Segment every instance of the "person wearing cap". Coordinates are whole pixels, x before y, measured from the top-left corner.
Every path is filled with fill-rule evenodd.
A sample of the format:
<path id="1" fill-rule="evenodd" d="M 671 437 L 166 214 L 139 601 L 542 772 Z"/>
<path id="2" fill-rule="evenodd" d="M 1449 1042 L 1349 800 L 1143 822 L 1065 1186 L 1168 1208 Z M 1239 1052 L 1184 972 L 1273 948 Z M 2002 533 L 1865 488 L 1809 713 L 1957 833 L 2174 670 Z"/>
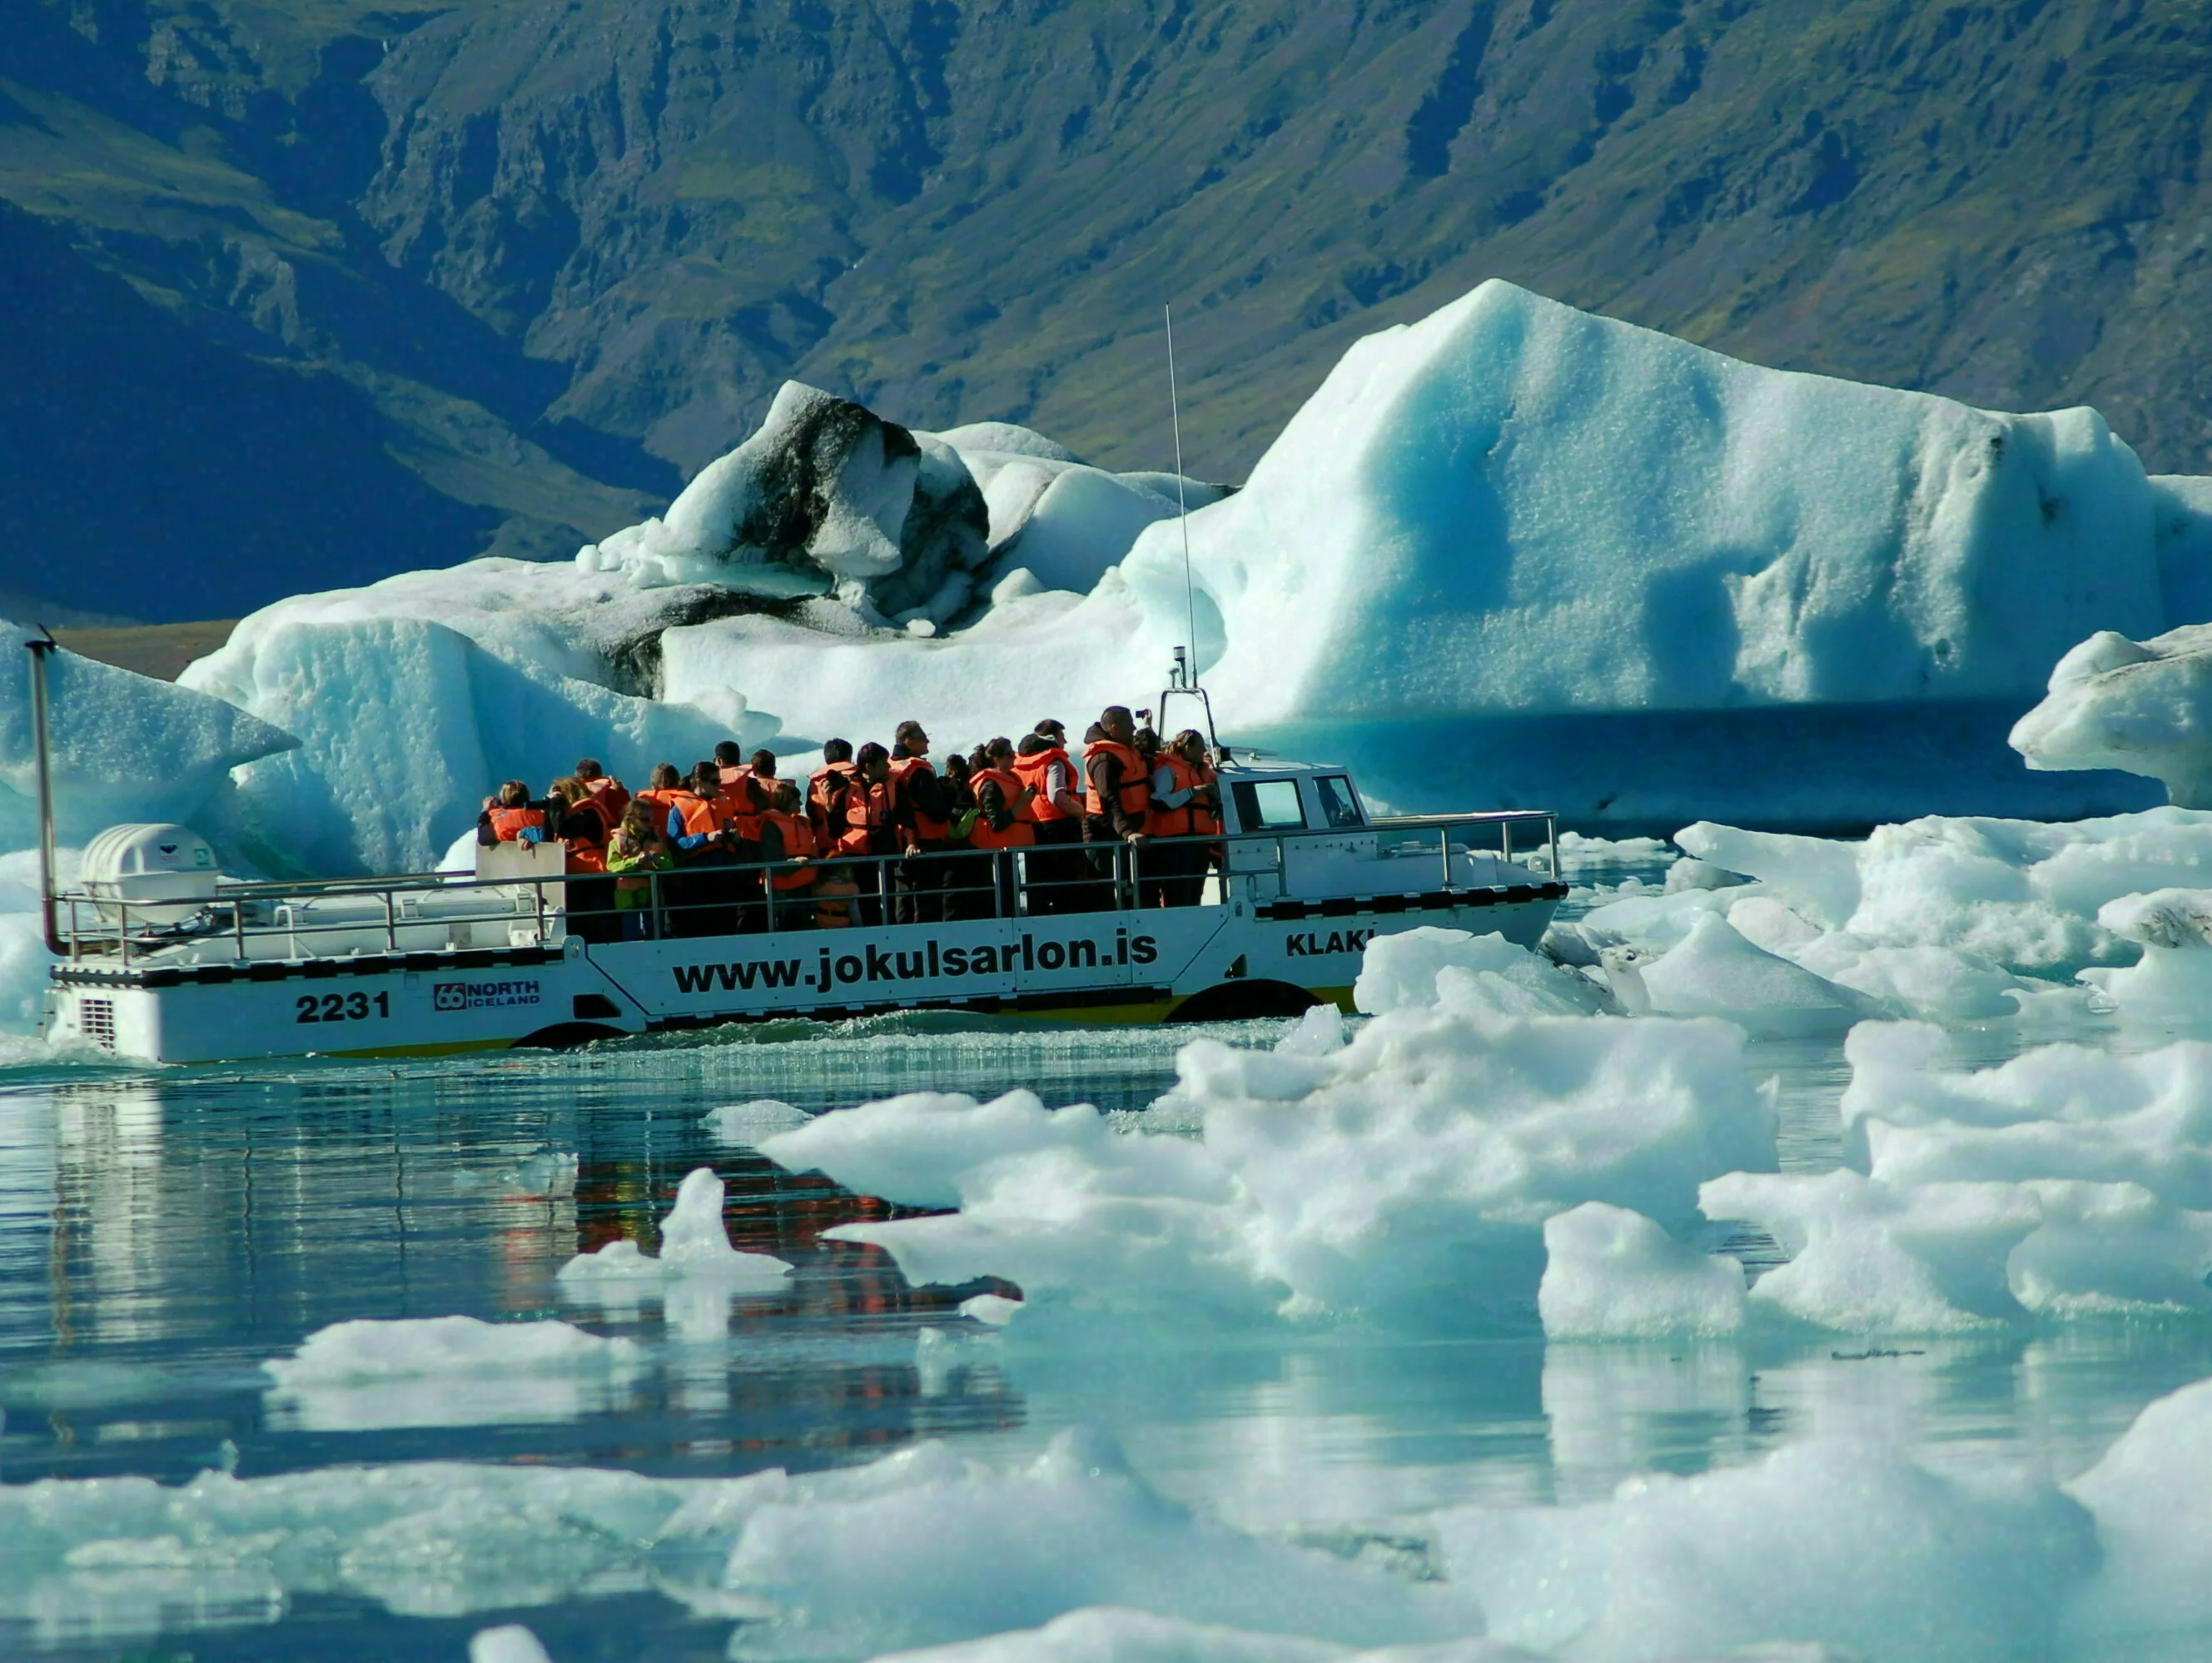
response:
<path id="1" fill-rule="evenodd" d="M 1055 719 L 1041 719 L 1018 745 L 1012 770 L 1020 783 L 1032 792 L 1030 809 L 1038 853 L 1028 857 L 1030 910 L 1042 914 L 1079 910 L 1091 871 L 1078 849 L 1083 841 L 1084 811 L 1079 776 L 1069 757 L 1064 726 Z"/>
<path id="2" fill-rule="evenodd" d="M 1133 745 L 1136 727 L 1130 710 L 1116 705 L 1103 710 L 1085 746 L 1085 839 L 1092 847 L 1094 867 L 1102 880 L 1111 880 L 1122 869 L 1121 860 L 1132 857 L 1146 840 L 1151 795 L 1151 772 Z M 1128 844 L 1131 856 L 1119 856 L 1115 846 Z"/>
<path id="3" fill-rule="evenodd" d="M 952 846 L 951 819 L 953 811 L 944 785 L 928 760 L 929 736 L 918 721 L 908 719 L 898 725 L 887 767 L 896 789 L 908 856 L 895 873 L 896 923 L 939 923 L 944 916 L 944 892 L 947 880 L 945 852 Z"/>

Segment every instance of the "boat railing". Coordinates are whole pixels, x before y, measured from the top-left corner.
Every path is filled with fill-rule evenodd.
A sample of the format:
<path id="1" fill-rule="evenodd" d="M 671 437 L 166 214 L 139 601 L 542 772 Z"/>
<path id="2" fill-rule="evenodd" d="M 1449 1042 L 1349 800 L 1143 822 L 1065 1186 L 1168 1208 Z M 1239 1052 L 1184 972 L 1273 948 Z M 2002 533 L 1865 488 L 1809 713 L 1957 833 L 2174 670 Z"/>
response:
<path id="1" fill-rule="evenodd" d="M 211 899 L 133 901 L 78 892 L 57 896 L 58 927 L 70 961 L 137 966 L 151 959 L 204 964 L 376 959 L 552 947 L 572 936 L 590 941 L 769 934 L 842 923 L 869 925 L 1121 912 L 1202 903 L 1210 886 L 1216 902 L 1295 900 L 1313 874 L 1299 856 L 1351 857 L 1310 899 L 1367 899 L 1510 887 L 1474 882 L 1462 856 L 1492 856 L 1507 866 L 1543 856 L 1546 881 L 1559 872 L 1556 821 L 1548 811 L 1512 810 L 1437 816 L 1392 816 L 1323 827 L 1290 827 L 1117 843 L 1043 844 L 995 850 L 941 847 L 916 854 L 829 855 L 779 862 L 688 862 L 672 870 L 625 874 L 560 872 L 521 876 L 441 872 L 391 877 L 225 882 Z M 1374 886 L 1342 890 L 1343 874 L 1373 865 Z M 618 905 L 617 883 L 642 880 L 641 900 Z"/>

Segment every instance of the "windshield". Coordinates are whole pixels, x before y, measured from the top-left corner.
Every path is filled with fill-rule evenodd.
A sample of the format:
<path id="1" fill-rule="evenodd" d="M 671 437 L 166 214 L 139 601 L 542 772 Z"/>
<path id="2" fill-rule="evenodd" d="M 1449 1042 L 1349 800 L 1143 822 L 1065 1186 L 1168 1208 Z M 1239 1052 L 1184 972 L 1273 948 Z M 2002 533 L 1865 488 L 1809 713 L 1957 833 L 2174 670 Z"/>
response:
<path id="1" fill-rule="evenodd" d="M 1347 776 L 1322 776 L 1316 779 L 1320 804 L 1326 824 L 1331 827 L 1351 827 L 1364 825 L 1364 818 Z"/>
<path id="2" fill-rule="evenodd" d="M 1306 824 L 1295 780 L 1279 779 L 1254 782 L 1237 782 L 1231 789 L 1240 830 L 1257 831 L 1303 826 Z"/>

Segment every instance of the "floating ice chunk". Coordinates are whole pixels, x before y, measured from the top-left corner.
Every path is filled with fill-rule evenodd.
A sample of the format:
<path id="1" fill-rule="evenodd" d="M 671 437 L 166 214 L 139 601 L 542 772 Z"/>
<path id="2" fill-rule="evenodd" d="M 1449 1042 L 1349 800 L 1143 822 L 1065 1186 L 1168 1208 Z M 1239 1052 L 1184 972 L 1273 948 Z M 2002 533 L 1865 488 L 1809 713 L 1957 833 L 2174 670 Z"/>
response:
<path id="1" fill-rule="evenodd" d="M 2212 1213 L 2188 1211 L 2168 1204 L 2139 1185 L 2039 1180 L 2023 1185 L 2039 1203 L 2039 1225 L 2008 1257 L 2008 1282 L 2025 1307 L 2036 1313 L 2058 1318 L 2212 1311 L 2212 1290 L 2205 1280 L 2212 1267 Z"/>
<path id="2" fill-rule="evenodd" d="M 1504 1643 L 1476 1637 L 1368 1650 L 1297 1636 L 1190 1622 L 1120 1607 L 1090 1607 L 1070 1613 L 1041 1627 L 882 1657 L 874 1663 L 1552 1663 L 1548 1657 Z M 1816 1648 L 1784 1648 L 1732 1655 L 1732 1663 L 1829 1663 Z"/>
<path id="3" fill-rule="evenodd" d="M 1625 958 L 1607 962 L 1609 975 L 1634 976 L 1642 996 L 1637 1008 L 1668 1014 L 1715 1016 L 1735 1021 L 1753 1034 L 1792 1037 L 1841 1032 L 1863 1018 L 1881 1013 L 1881 1008 L 1865 996 L 1825 979 L 1748 941 L 1717 912 L 1703 912 L 1677 944 L 1656 960 L 1632 964 Z"/>
<path id="4" fill-rule="evenodd" d="M 291 1357 L 264 1361 L 263 1369 L 276 1382 L 268 1398 L 272 1422 L 322 1432 L 528 1422 L 563 1422 L 617 1406 L 643 1365 L 644 1350 L 630 1339 L 599 1337 L 556 1320 L 498 1325 L 457 1316 L 396 1321 L 357 1320 L 334 1325 L 311 1335 Z"/>
<path id="5" fill-rule="evenodd" d="M 2140 1184 L 2169 1203 L 2197 1210 L 2212 1209 L 2212 1045 L 2186 1040 L 2142 1055 L 2117 1056 L 2070 1044 L 2038 1047 L 1990 1069 L 1952 1072 L 1938 1066 L 1946 1043 L 1940 1031 L 1921 1024 L 1856 1031 L 1846 1045 L 1854 1076 L 1842 1100 L 1845 1156 L 1888 1183 L 1910 1185 L 1954 1180 L 2074 1179 Z"/>
<path id="6" fill-rule="evenodd" d="M 755 1147 L 764 1138 L 807 1124 L 811 1118 L 803 1111 L 778 1100 L 761 1099 L 717 1106 L 702 1118 L 715 1137 L 725 1144 Z"/>
<path id="7" fill-rule="evenodd" d="M 970 1319 L 994 1327 L 1005 1327 L 1012 1322 L 1024 1308 L 1023 1301 L 993 1294 L 973 1295 L 957 1307 L 959 1314 Z"/>
<path id="8" fill-rule="evenodd" d="M 630 1340 L 598 1337 L 556 1320 L 496 1324 L 459 1315 L 435 1319 L 347 1321 L 327 1326 L 309 1336 L 290 1357 L 270 1360 L 262 1367 L 283 1387 L 419 1375 L 626 1367 L 642 1361 L 642 1349 Z"/>
<path id="9" fill-rule="evenodd" d="M 2143 1649 L 2142 1655 L 2184 1656 L 2191 1640 L 2201 1655 L 2203 1632 L 2212 1629 L 2212 1580 L 2204 1575 L 2205 1544 L 2212 1539 L 2212 1381 L 2200 1381 L 2148 1404 L 2096 1465 L 2066 1488 L 2094 1514 L 2103 1551 L 2102 1562 L 2069 1612 L 2069 1637 L 2085 1642 L 2130 1636 L 2159 1636 L 2179 1642 L 2170 1654 Z"/>
<path id="10" fill-rule="evenodd" d="M 1674 842 L 1692 856 L 1760 881 L 1805 917 L 1827 929 L 1843 927 L 1856 910 L 1860 900 L 1857 847 L 1851 844 L 1818 838 L 1745 831 L 1710 822 L 1698 822 L 1676 833 Z"/>
<path id="11" fill-rule="evenodd" d="M 1735 1259 L 1709 1256 L 1674 1241 L 1655 1222 L 1633 1211 L 1591 1202 L 1547 1220 L 1543 1232 L 1548 1261 L 1539 1291 L 1539 1308 L 1547 1339 L 1639 1338 L 1674 1335 L 1717 1336 L 1735 1333 L 1743 1326 L 1747 1302 L 1742 1270 Z"/>
<path id="12" fill-rule="evenodd" d="M 2098 1542 L 2088 1512 L 2041 1478 L 2000 1474 L 1970 1479 L 1936 1475 L 1884 1447 L 1841 1439 L 1790 1444 L 1753 1465 L 1685 1479 L 1657 1475 L 1627 1481 L 1611 1501 L 1582 1507 L 1454 1509 L 1435 1520 L 1451 1579 L 1480 1602 L 1494 1638 L 1610 1663 L 1717 1655 L 1778 1636 L 1890 1663 L 2008 1663 L 2045 1654 L 2066 1599 L 2098 1566 Z"/>
<path id="13" fill-rule="evenodd" d="M 2035 1197 L 2009 1184 L 1947 1183 L 1900 1188 L 1841 1169 L 1820 1176 L 1733 1173 L 1705 1185 L 1700 1203 L 1709 1218 L 1751 1221 L 1766 1229 L 1790 1256 L 1790 1263 L 1764 1276 L 1750 1291 L 1753 1302 L 1827 1329 L 1852 1332 L 1942 1333 L 1991 1326 L 2024 1315 L 2008 1283 L 2007 1258 L 2042 1221 Z"/>
<path id="14" fill-rule="evenodd" d="M 1478 936 L 1462 930 L 1423 926 L 1401 933 L 1377 936 L 1366 949 L 1353 994 L 1358 1008 L 1368 1014 L 1443 1005 L 1455 1010 L 1486 1009 L 1500 1014 L 1568 1014 L 1595 1013 L 1605 1002 L 1594 986 L 1493 933 Z"/>
<path id="15" fill-rule="evenodd" d="M 1120 1607 L 1085 1607 L 1056 1618 L 1044 1626 L 881 1657 L 875 1663 L 1342 1663 L 1352 1654 L 1349 1648 L 1326 1642 L 1189 1622 Z"/>
<path id="16" fill-rule="evenodd" d="M 711 1168 L 700 1167 L 687 1175 L 679 1186 L 675 1205 L 661 1223 L 661 1251 L 658 1258 L 645 1255 L 634 1240 L 617 1240 L 593 1252 L 574 1256 L 557 1274 L 563 1286 L 660 1281 L 678 1278 L 710 1282 L 735 1291 L 770 1291 L 781 1288 L 793 1266 L 770 1255 L 741 1252 L 729 1243 L 722 1212 L 725 1185 Z"/>
<path id="17" fill-rule="evenodd" d="M 2212 625 L 2187 625 L 2138 643 L 2111 629 L 2098 631 L 2065 654 L 2051 672 L 2045 698 L 2015 723 L 2009 741 L 2032 770 L 2114 769 L 2156 778 L 2166 785 L 2172 803 L 2189 808 L 2212 808 Z"/>
<path id="18" fill-rule="evenodd" d="M 1717 1023 L 1502 1015 L 1455 1008 L 1448 969 L 1433 1008 L 1401 1008 L 1362 1024 L 1346 1041 L 1331 1013 L 1317 1013 L 1273 1051 L 1250 1051 L 1203 1039 L 1179 1051 L 1177 1087 L 1156 1106 L 1198 1138 L 1114 1131 L 1090 1109 L 1049 1112 L 1026 1093 L 980 1106 L 967 1099 L 919 1094 L 829 1116 L 763 1143 L 770 1158 L 895 1200 L 960 1207 L 954 1215 L 841 1226 L 830 1236 L 883 1246 L 915 1282 L 953 1282 L 992 1274 L 1016 1282 L 1033 1301 L 1306 1316 L 1361 1313 L 1425 1327 L 1533 1316 L 1545 1218 L 1593 1198 L 1686 1222 L 1698 1179 L 1735 1167 L 1773 1166 L 1773 1107 L 1744 1075 L 1739 1031 Z"/>
<path id="19" fill-rule="evenodd" d="M 793 1480 L 787 1495 L 752 1512 L 726 1561 L 725 1588 L 781 1614 L 748 1648 L 823 1656 L 943 1643 L 1035 1626 L 1083 1607 L 1112 1604 L 1182 1621 L 1364 1643 L 1433 1640 L 1480 1631 L 1480 1611 L 1457 1588 L 1407 1582 L 1285 1544 L 1245 1537 L 1191 1515 L 1135 1478 L 1109 1441 L 1080 1431 L 1060 1433 L 1030 1465 L 1006 1472 L 959 1459 L 940 1446 L 904 1452 L 862 1470 Z"/>
<path id="20" fill-rule="evenodd" d="M 1693 890 L 1650 895 L 1635 894 L 1594 908 L 1574 923 L 1580 935 L 1595 949 L 1624 946 L 1653 956 L 1666 952 L 1682 941 L 1701 917 L 1723 915 L 1747 899 L 1747 892 L 1741 886 L 1724 891 Z"/>
<path id="21" fill-rule="evenodd" d="M 478 1631 L 469 1642 L 469 1663 L 552 1663 L 540 1642 L 528 1628 L 517 1624 L 509 1624 Z"/>
<path id="22" fill-rule="evenodd" d="M 848 1189 L 915 1206 L 950 1207 L 961 1204 L 964 1185 L 972 1178 L 988 1185 L 992 1164 L 1054 1149 L 1074 1152 L 1086 1165 L 1109 1161 L 1138 1146 L 1124 1146 L 1098 1111 L 1086 1105 L 1048 1111 L 1033 1092 L 1018 1090 L 983 1104 L 961 1093 L 915 1092 L 854 1110 L 816 1118 L 802 1126 L 767 1137 L 759 1145 L 762 1154 L 794 1171 L 823 1170 Z"/>

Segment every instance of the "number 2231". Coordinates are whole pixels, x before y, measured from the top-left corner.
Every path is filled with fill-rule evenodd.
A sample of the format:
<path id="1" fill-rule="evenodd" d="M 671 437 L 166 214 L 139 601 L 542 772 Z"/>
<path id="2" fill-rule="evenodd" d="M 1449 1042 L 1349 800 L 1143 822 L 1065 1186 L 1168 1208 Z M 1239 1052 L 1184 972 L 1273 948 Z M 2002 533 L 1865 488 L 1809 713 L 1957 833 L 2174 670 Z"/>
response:
<path id="1" fill-rule="evenodd" d="M 295 1022 L 303 1023 L 362 1020 L 374 1015 L 380 1018 L 389 1017 L 389 993 L 380 991 L 372 996 L 357 991 L 348 994 L 302 995 L 297 997 Z"/>

